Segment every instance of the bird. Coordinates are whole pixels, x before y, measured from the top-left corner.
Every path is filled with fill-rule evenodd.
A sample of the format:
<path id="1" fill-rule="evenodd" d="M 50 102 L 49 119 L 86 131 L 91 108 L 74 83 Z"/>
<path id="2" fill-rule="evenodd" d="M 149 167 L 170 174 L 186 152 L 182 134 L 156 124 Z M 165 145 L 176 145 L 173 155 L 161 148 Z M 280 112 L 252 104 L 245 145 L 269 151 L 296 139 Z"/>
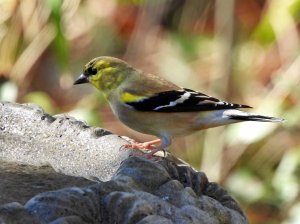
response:
<path id="1" fill-rule="evenodd" d="M 174 137 L 188 135 L 197 131 L 210 128 L 234 123 L 247 121 L 270 122 L 281 122 L 285 119 L 249 113 L 239 109 L 253 108 L 247 105 L 226 102 L 197 91 L 180 87 L 169 81 L 157 75 L 151 74 L 135 68 L 126 62 L 120 59 L 108 56 L 101 56 L 93 59 L 84 66 L 83 73 L 75 80 L 74 85 L 90 83 L 103 94 L 108 101 L 113 112 L 116 117 L 127 126 L 139 132 L 155 136 L 158 138 L 144 143 L 134 142 L 123 145 L 123 148 L 128 148 L 140 150 L 147 152 L 152 155 L 161 150 L 165 151 L 171 144 Z"/>

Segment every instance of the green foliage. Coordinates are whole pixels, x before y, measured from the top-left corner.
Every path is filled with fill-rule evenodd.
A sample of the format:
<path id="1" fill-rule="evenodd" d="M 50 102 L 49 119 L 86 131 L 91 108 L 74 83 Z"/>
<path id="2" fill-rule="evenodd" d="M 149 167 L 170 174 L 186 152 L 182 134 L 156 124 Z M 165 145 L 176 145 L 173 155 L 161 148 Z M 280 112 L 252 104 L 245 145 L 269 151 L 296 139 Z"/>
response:
<path id="1" fill-rule="evenodd" d="M 66 70 L 68 68 L 69 64 L 69 51 L 68 42 L 65 37 L 63 30 L 64 30 L 62 18 L 63 14 L 62 13 L 62 9 L 61 9 L 63 1 L 57 0 L 48 0 L 46 1 L 51 10 L 50 18 L 49 19 L 49 23 L 52 23 L 54 26 L 56 34 L 53 43 L 57 60 L 56 61 L 62 68 L 62 69 Z"/>
<path id="2" fill-rule="evenodd" d="M 276 34 L 275 34 L 273 29 L 270 23 L 269 18 L 268 16 L 265 16 L 260 23 L 256 29 L 253 34 L 253 39 L 254 39 L 266 44 L 268 43 L 272 43 L 275 39 L 276 38 Z"/>
<path id="3" fill-rule="evenodd" d="M 23 101 L 26 103 L 33 103 L 38 105 L 42 107 L 44 111 L 50 114 L 53 114 L 58 113 L 57 109 L 51 98 L 44 92 L 32 92 L 23 97 Z"/>

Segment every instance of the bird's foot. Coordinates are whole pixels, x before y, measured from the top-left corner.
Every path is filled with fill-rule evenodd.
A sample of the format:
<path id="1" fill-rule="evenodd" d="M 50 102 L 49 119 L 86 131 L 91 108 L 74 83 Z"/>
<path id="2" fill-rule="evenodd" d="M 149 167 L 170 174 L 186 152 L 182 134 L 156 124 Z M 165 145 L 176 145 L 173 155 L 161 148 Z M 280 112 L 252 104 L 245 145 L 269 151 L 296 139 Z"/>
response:
<path id="1" fill-rule="evenodd" d="M 160 139 L 157 139 L 155 140 L 142 143 L 136 142 L 131 142 L 130 144 L 126 144 L 121 147 L 120 150 L 132 149 L 137 150 L 144 152 L 141 156 L 142 156 L 148 159 L 153 159 L 151 158 L 156 157 L 154 154 L 160 151 L 163 151 L 164 153 L 164 158 L 166 153 L 165 150 L 160 147 L 155 146 L 155 144 L 160 143 Z"/>
<path id="2" fill-rule="evenodd" d="M 147 150 L 152 151 L 158 148 L 154 145 L 160 142 L 160 139 L 157 139 L 152 141 L 142 143 L 136 142 L 131 142 L 133 143 L 123 145 L 120 149 L 132 149 L 136 150 L 147 151 Z"/>

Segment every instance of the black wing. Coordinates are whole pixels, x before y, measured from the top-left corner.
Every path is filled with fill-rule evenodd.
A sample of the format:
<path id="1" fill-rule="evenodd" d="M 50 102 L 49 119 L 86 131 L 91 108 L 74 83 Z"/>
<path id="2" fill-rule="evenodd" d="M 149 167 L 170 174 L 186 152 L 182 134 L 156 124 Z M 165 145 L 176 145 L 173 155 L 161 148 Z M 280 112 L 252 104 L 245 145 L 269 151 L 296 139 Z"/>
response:
<path id="1" fill-rule="evenodd" d="M 139 111 L 144 111 L 167 112 L 192 112 L 197 111 L 220 110 L 224 109 L 247 108 L 251 108 L 250 106 L 225 102 L 213 97 L 211 97 L 202 93 L 198 92 L 188 89 L 181 89 L 183 90 L 178 90 L 162 92 L 155 95 L 151 97 L 143 99 L 139 101 L 131 102 L 127 102 L 126 104 L 134 108 Z"/>

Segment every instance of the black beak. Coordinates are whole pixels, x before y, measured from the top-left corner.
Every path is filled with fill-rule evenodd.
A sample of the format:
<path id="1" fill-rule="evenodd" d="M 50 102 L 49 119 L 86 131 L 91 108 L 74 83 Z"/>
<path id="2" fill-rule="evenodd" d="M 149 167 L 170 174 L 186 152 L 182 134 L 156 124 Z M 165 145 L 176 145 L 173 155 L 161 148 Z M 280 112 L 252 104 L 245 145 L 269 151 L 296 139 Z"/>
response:
<path id="1" fill-rule="evenodd" d="M 87 77 L 88 76 L 86 76 L 82 74 L 81 74 L 74 83 L 74 85 L 88 83 L 89 81 Z"/>

